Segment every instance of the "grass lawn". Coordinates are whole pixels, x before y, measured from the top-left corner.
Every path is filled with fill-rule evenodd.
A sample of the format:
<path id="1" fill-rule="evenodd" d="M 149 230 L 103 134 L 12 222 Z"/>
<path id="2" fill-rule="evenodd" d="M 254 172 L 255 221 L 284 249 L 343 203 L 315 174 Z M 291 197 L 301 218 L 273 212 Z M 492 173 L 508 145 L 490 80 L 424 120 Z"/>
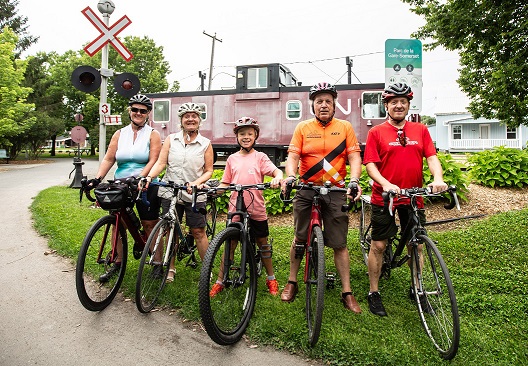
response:
<path id="1" fill-rule="evenodd" d="M 319 341 L 313 349 L 308 346 L 306 325 L 304 315 L 304 285 L 300 285 L 298 298 L 289 304 L 267 294 L 264 277 L 259 279 L 256 310 L 246 333 L 251 342 L 269 345 L 298 354 L 304 358 L 319 359 L 330 365 L 469 365 L 523 365 L 528 361 L 528 209 L 503 213 L 475 223 L 467 229 L 440 233 L 430 230 L 430 236 L 439 242 L 438 246 L 448 266 L 456 291 L 461 321 L 461 338 L 459 351 L 454 360 L 448 362 L 441 359 L 423 330 L 415 306 L 407 297 L 410 278 L 408 268 L 402 267 L 394 270 L 390 279 L 380 281 L 380 288 L 389 317 L 379 318 L 369 312 L 366 297 L 369 285 L 357 238 L 357 230 L 349 230 L 352 287 L 363 310 L 363 314 L 357 315 L 345 311 L 340 301 L 340 284 L 325 292 L 325 306 L 322 331 Z M 74 263 L 85 233 L 96 219 L 104 215 L 105 211 L 90 208 L 87 199 L 80 204 L 77 190 L 64 187 L 52 187 L 41 192 L 34 201 L 32 208 L 36 230 L 49 238 L 49 246 Z M 181 261 L 177 266 L 176 281 L 165 288 L 160 303 L 178 310 L 180 316 L 195 322 L 200 321 L 197 299 L 198 269 L 186 268 Z M 274 239 L 273 258 L 277 278 L 282 288 L 287 280 L 289 264 L 288 254 L 293 232 L 293 227 L 270 227 L 271 235 Z M 133 298 L 138 262 L 130 255 L 126 276 L 122 288 L 126 296 Z M 327 271 L 335 271 L 331 251 L 327 251 Z M 68 212 L 68 220 L 64 219 L 64 212 Z"/>

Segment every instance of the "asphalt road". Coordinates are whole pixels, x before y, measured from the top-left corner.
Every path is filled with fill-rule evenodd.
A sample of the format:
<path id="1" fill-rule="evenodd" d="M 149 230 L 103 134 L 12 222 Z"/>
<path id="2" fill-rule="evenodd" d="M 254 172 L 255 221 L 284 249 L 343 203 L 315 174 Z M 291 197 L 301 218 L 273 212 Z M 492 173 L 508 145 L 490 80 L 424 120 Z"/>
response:
<path id="1" fill-rule="evenodd" d="M 260 347 L 254 348 L 243 341 L 234 346 L 226 347 L 220 346 L 211 341 L 204 331 L 193 329 L 176 316 L 164 311 L 144 315 L 138 312 L 133 301 L 123 301 L 120 294 L 107 309 L 99 313 L 88 312 L 78 300 L 75 288 L 75 270 L 68 260 L 54 255 L 44 255 L 49 250 L 46 239 L 37 235 L 33 228 L 29 208 L 33 199 L 41 189 L 57 185 L 69 185 L 73 179 L 68 177 L 74 166 L 71 159 L 56 159 L 53 163 L 33 165 L 0 164 L 0 232 L 4 239 L 0 241 L 0 365 L 137 365 L 199 365 L 254 366 L 265 365 L 304 366 L 317 364 L 290 354 Z M 93 177 L 99 162 L 84 159 L 83 174 Z"/>

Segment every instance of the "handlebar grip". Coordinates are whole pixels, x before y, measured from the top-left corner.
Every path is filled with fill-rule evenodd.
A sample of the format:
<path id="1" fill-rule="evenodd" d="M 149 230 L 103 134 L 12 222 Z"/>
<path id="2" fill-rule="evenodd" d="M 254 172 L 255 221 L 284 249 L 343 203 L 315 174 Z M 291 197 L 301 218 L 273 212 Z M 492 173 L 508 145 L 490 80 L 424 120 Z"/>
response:
<path id="1" fill-rule="evenodd" d="M 448 189 L 450 196 L 451 197 L 450 202 L 444 205 L 444 208 L 450 210 L 454 208 L 456 206 L 458 210 L 460 210 L 460 206 L 458 200 L 456 192 L 456 186 L 450 186 Z"/>
<path id="2" fill-rule="evenodd" d="M 291 193 L 293 189 L 293 181 L 290 181 L 286 183 L 286 189 L 284 193 L 284 195 L 282 191 L 280 193 L 280 198 L 283 202 L 287 203 L 292 201 L 291 197 Z"/>

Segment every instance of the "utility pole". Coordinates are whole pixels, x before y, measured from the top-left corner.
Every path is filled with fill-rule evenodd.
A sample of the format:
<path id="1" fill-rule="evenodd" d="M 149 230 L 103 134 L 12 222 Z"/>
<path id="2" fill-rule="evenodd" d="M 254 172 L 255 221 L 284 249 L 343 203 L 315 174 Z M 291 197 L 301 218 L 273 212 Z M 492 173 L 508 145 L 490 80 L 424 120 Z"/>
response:
<path id="1" fill-rule="evenodd" d="M 203 34 L 212 38 L 212 47 L 210 65 L 209 75 L 208 90 L 211 90 L 212 77 L 213 67 L 214 51 L 215 45 L 215 41 L 223 42 L 222 41 L 222 40 L 217 38 L 216 35 L 216 31 L 214 35 L 215 36 L 212 36 L 203 31 Z"/>
<path id="2" fill-rule="evenodd" d="M 353 61 L 348 55 L 346 58 L 347 71 L 348 77 L 348 84 L 352 84 L 352 69 Z"/>

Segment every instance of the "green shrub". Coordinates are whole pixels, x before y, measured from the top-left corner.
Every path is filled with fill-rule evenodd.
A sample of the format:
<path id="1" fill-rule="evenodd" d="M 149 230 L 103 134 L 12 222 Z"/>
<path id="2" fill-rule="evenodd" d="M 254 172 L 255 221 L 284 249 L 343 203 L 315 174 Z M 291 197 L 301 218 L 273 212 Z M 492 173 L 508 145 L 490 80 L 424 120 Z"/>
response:
<path id="1" fill-rule="evenodd" d="M 466 174 L 461 169 L 458 163 L 454 160 L 450 154 L 446 153 L 438 152 L 437 155 L 442 167 L 444 181 L 449 185 L 455 185 L 457 188 L 457 194 L 461 201 L 467 201 L 468 185 L 468 179 Z M 426 159 L 424 159 L 423 167 L 424 185 L 427 185 L 433 181 L 433 177 L 429 170 Z"/>
<path id="2" fill-rule="evenodd" d="M 501 146 L 493 149 L 480 152 L 472 155 L 468 157 L 469 170 L 471 179 L 475 182 L 482 185 L 492 187 L 516 187 L 521 188 L 528 185 L 528 151 L 509 148 Z"/>

